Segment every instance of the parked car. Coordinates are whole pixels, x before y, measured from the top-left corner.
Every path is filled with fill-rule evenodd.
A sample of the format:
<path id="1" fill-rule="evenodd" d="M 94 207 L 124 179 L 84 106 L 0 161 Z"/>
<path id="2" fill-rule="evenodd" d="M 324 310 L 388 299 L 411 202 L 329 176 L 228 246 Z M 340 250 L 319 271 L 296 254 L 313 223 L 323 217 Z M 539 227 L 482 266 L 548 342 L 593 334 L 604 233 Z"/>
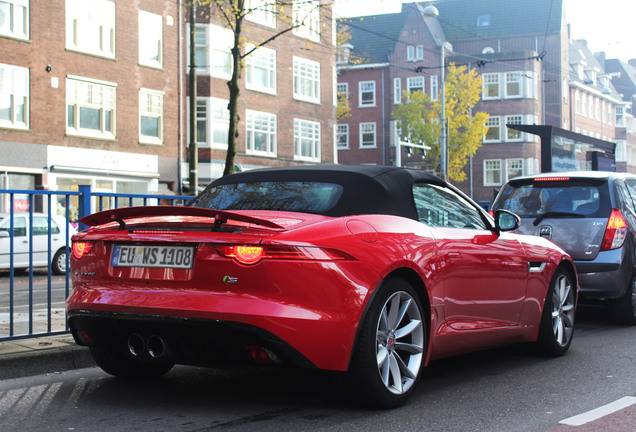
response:
<path id="1" fill-rule="evenodd" d="M 540 236 L 553 241 L 569 253 L 574 260 L 579 278 L 581 302 L 606 301 L 614 307 L 617 319 L 624 324 L 636 325 L 636 204 L 636 176 L 624 173 L 596 172 L 570 172 L 554 174 L 545 174 L 512 179 L 502 188 L 493 205 L 493 209 L 509 209 L 521 217 L 520 233 Z"/>
<path id="2" fill-rule="evenodd" d="M 30 268 L 31 258 L 33 267 L 45 267 L 49 265 L 49 219 L 48 214 L 33 212 L 33 225 L 32 236 L 29 235 L 30 227 L 29 212 L 14 212 L 13 233 L 14 237 L 13 265 L 16 270 Z M 66 232 L 67 226 L 65 217 L 52 214 L 50 225 L 51 241 L 50 245 L 51 255 L 50 263 L 52 272 L 56 274 L 65 274 L 67 265 L 66 248 L 67 236 Z M 11 264 L 10 257 L 11 233 L 10 213 L 0 213 L 0 269 L 9 269 Z M 77 232 L 69 223 L 69 230 L 68 239 Z"/>
<path id="3" fill-rule="evenodd" d="M 317 166 L 263 169 L 239 173 L 216 180 L 187 207 L 131 207 L 100 212 L 80 219 L 91 228 L 73 236 L 73 292 L 67 301 L 68 323 L 77 343 L 88 346 L 96 362 L 105 372 L 122 377 L 150 377 L 164 374 L 175 364 L 213 366 L 236 363 L 289 365 L 345 372 L 344 379 L 352 394 L 371 405 L 389 407 L 399 405 L 411 395 L 425 365 L 435 359 L 509 343 L 531 343 L 543 353 L 556 356 L 565 354 L 572 340 L 578 284 L 573 263 L 562 249 L 545 239 L 508 233 L 518 227 L 518 217 L 505 210 L 497 211 L 492 219 L 482 208 L 446 182 L 422 171 L 378 166 Z"/>

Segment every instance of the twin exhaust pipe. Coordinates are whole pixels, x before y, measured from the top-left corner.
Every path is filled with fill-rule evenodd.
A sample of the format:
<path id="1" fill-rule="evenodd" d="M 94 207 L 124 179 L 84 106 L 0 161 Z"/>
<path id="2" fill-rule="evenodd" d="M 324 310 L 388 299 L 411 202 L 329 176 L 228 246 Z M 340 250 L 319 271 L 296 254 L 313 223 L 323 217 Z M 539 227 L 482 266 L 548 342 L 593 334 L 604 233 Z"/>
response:
<path id="1" fill-rule="evenodd" d="M 134 333 L 128 337 L 127 346 L 130 353 L 135 357 L 140 357 L 147 353 L 151 358 L 159 358 L 165 355 L 167 351 L 167 346 L 164 340 L 160 336 L 152 335 L 145 339 L 140 334 Z"/>

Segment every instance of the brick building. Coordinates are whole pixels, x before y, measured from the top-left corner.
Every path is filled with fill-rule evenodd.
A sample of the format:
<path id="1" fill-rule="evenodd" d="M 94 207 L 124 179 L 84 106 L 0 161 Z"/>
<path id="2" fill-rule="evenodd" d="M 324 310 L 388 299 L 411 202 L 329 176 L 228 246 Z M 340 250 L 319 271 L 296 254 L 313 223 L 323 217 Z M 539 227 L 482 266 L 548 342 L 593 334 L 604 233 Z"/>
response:
<path id="1" fill-rule="evenodd" d="M 246 1 L 246 8 L 253 8 L 253 12 L 246 16 L 244 36 L 249 40 L 243 50 L 255 46 L 290 27 L 290 22 L 282 17 L 293 17 L 303 22 L 303 26 L 288 32 L 260 47 L 246 59 L 240 86 L 239 114 L 240 118 L 236 165 L 239 170 L 281 165 L 333 163 L 336 159 L 334 147 L 335 107 L 335 38 L 330 2 L 323 0 L 295 2 L 276 14 L 265 0 Z M 199 182 L 203 184 L 222 175 L 225 163 L 229 117 L 228 105 L 229 91 L 227 83 L 232 73 L 230 51 L 233 44 L 233 34 L 221 18 L 206 12 L 198 14 L 196 26 L 197 100 L 197 143 L 199 150 Z"/>
<path id="2" fill-rule="evenodd" d="M 176 1 L 140 0 L 136 2 L 117 0 L 53 0 L 45 2 L 22 0 L 4 0 L 0 5 L 0 168 L 0 187 L 18 189 L 77 190 L 78 185 L 89 184 L 96 191 L 147 193 L 172 186 L 177 180 L 179 129 L 179 80 L 177 74 L 180 51 L 178 32 L 179 10 Z M 6 209 L 7 202 L 0 202 L 0 208 Z"/>

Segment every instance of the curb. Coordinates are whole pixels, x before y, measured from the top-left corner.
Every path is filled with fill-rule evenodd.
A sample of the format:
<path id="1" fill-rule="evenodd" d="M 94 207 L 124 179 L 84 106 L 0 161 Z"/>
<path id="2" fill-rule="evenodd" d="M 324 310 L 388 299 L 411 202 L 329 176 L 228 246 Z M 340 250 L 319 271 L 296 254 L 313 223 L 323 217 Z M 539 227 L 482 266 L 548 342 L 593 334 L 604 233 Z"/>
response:
<path id="1" fill-rule="evenodd" d="M 83 368 L 94 367 L 95 363 L 88 348 L 79 346 L 68 346 L 70 347 L 55 348 L 8 354 L 0 356 L 0 380 L 26 377 L 30 376 L 60 372 Z"/>

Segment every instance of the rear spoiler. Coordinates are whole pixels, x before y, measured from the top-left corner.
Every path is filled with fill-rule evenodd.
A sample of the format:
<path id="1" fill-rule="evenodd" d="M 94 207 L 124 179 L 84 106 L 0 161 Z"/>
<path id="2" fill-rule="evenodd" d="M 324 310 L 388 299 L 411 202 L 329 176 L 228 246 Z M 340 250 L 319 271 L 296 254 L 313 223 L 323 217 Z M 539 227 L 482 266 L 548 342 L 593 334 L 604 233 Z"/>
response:
<path id="1" fill-rule="evenodd" d="M 235 221 L 248 223 L 274 229 L 284 229 L 284 227 L 270 221 L 264 219 L 256 218 L 233 212 L 203 208 L 180 206 L 139 206 L 119 208 L 103 211 L 83 217 L 78 221 L 89 226 L 95 226 L 113 222 L 117 222 L 122 230 L 126 230 L 126 220 L 144 217 L 167 216 L 195 216 L 208 217 L 214 219 L 217 227 L 231 220 Z"/>

